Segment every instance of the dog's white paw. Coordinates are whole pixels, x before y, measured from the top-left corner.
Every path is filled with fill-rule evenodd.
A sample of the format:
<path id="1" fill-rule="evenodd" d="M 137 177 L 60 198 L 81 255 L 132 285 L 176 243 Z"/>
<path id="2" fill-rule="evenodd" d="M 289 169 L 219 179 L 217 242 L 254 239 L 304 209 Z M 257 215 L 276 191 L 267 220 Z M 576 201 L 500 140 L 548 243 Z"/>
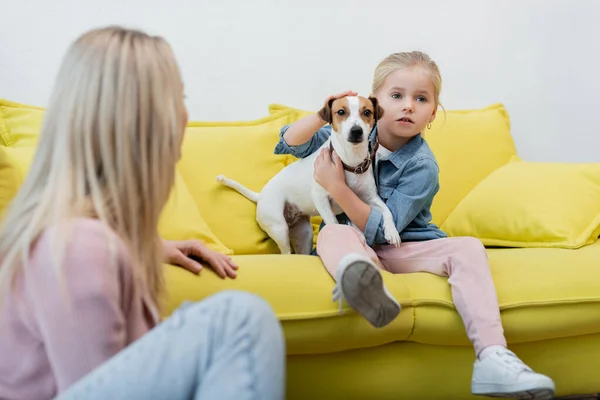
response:
<path id="1" fill-rule="evenodd" d="M 384 223 L 383 228 L 384 236 L 387 242 L 392 245 L 396 247 L 400 245 L 401 241 L 399 233 L 396 228 L 393 222 L 389 223 Z"/>

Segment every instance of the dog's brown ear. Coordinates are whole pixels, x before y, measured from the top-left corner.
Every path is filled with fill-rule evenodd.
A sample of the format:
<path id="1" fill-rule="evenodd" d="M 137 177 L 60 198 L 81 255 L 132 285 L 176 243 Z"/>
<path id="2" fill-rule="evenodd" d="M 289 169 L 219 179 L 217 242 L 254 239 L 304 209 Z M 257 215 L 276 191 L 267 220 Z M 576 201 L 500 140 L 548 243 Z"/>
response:
<path id="1" fill-rule="evenodd" d="M 378 104 L 378 100 L 374 97 L 372 96 L 368 99 L 372 102 L 374 109 L 374 120 L 377 121 L 381 119 L 384 113 L 384 109 Z"/>
<path id="2" fill-rule="evenodd" d="M 326 123 L 331 123 L 332 121 L 332 106 L 334 99 L 332 99 L 328 101 L 326 105 L 325 104 L 318 113 L 319 116 L 322 120 L 328 122 Z"/>

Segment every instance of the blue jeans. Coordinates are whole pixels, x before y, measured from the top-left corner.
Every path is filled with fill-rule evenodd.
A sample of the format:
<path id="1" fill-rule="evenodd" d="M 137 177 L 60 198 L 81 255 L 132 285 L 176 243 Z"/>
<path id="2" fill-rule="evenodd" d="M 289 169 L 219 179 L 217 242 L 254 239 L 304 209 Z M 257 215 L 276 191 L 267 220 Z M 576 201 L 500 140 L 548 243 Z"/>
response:
<path id="1" fill-rule="evenodd" d="M 285 342 L 280 324 L 269 305 L 259 297 L 244 292 L 224 291 L 197 303 L 186 303 L 174 312 L 172 316 L 78 381 L 59 396 L 59 400 L 86 399 L 138 400 L 165 399 L 265 400 L 285 399 Z"/>

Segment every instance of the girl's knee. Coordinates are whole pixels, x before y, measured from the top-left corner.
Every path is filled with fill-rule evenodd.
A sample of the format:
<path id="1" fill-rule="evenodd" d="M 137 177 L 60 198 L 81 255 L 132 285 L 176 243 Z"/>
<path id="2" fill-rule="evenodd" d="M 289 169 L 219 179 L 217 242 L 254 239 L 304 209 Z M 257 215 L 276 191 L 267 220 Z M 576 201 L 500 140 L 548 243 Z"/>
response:
<path id="1" fill-rule="evenodd" d="M 455 240 L 457 244 L 457 251 L 469 256 L 470 257 L 481 257 L 487 259 L 487 253 L 483 244 L 480 240 L 474 237 L 457 237 L 452 239 Z"/>
<path id="2" fill-rule="evenodd" d="M 462 238 L 457 238 L 461 241 L 461 245 L 467 249 L 475 251 L 485 251 L 485 248 L 482 242 L 478 239 L 474 237 L 460 237 Z"/>
<path id="3" fill-rule="evenodd" d="M 339 240 L 345 241 L 344 237 L 345 238 L 352 237 L 356 237 L 360 240 L 364 240 L 364 237 L 360 231 L 354 227 L 349 225 L 341 224 L 326 224 L 321 230 L 318 234 L 317 241 L 317 250 L 323 243 L 330 242 L 341 241 Z"/>

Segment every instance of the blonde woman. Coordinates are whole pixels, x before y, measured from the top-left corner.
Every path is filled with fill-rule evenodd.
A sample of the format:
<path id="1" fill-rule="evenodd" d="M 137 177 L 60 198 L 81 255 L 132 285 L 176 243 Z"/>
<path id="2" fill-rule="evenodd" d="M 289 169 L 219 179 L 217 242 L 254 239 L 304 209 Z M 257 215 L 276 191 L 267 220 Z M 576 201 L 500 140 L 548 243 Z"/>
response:
<path id="1" fill-rule="evenodd" d="M 157 233 L 158 218 L 172 187 L 187 115 L 183 100 L 183 84 L 170 46 L 162 39 L 124 28 L 112 27 L 88 31 L 71 46 L 61 66 L 41 134 L 39 147 L 28 176 L 5 218 L 0 237 L 0 399 L 76 399 L 279 399 L 284 397 L 284 342 L 280 325 L 267 303 L 253 295 L 227 291 L 195 304 L 184 305 L 163 323 L 159 322 L 160 301 L 164 291 L 162 268 L 165 252 L 171 260 L 193 271 L 199 266 L 188 264 L 185 256 L 191 254 L 197 242 L 162 242 Z M 231 272 L 235 266 L 200 247 L 200 251 L 211 263 Z"/>

